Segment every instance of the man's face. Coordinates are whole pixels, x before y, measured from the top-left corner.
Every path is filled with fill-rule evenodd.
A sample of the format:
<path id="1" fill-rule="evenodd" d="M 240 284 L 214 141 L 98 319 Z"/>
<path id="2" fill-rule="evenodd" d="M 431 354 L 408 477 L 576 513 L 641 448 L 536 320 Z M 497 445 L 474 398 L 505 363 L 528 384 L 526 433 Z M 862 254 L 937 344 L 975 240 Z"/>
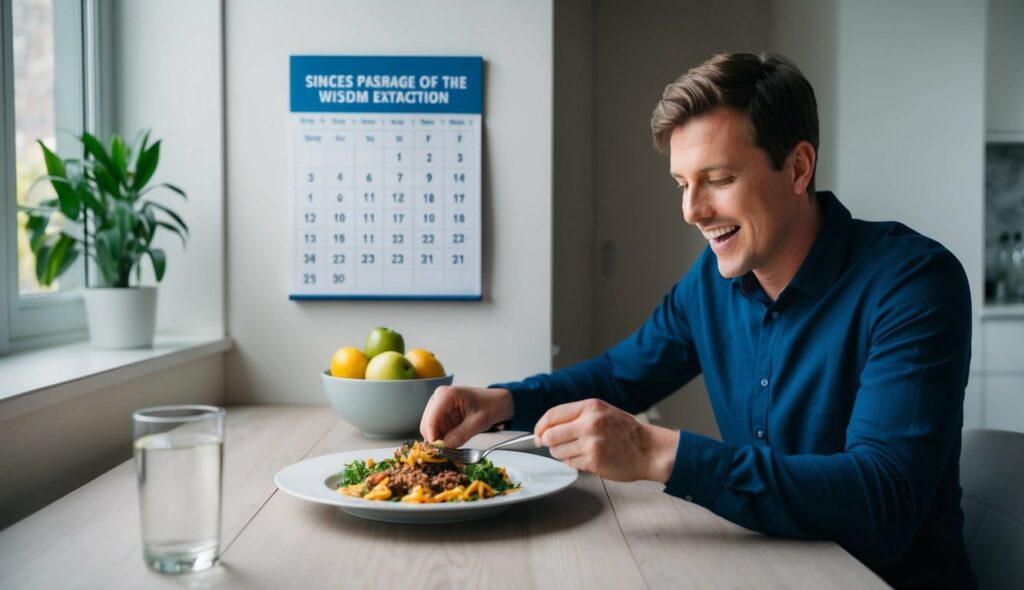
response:
<path id="1" fill-rule="evenodd" d="M 792 196 L 792 183 L 786 181 L 791 164 L 788 160 L 781 171 L 774 170 L 767 153 L 752 143 L 752 131 L 744 115 L 732 109 L 719 108 L 690 120 L 674 130 L 670 138 L 670 173 L 680 185 L 684 220 L 701 231 L 717 258 L 720 274 L 727 278 L 742 276 L 752 270 L 770 273 L 782 264 L 786 239 L 797 202 Z"/>

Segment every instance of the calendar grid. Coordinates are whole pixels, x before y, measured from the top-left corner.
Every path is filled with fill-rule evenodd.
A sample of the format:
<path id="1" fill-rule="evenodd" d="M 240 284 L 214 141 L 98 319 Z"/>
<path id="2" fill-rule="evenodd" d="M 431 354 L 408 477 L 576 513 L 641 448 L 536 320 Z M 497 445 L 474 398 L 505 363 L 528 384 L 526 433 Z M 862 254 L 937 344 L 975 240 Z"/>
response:
<path id="1" fill-rule="evenodd" d="M 480 113 L 434 112 L 296 112 L 293 83 L 293 111 L 290 117 L 290 150 L 295 227 L 292 299 L 418 299 L 477 300 L 481 298 L 481 194 L 480 163 L 482 118 Z M 421 58 L 443 60 L 468 58 Z"/>

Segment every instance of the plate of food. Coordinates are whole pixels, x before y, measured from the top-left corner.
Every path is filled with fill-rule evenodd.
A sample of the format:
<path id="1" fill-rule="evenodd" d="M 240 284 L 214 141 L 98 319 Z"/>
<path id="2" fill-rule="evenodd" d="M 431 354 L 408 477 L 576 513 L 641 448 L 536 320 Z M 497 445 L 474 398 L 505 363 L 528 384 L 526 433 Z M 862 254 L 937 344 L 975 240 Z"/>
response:
<path id="1" fill-rule="evenodd" d="M 309 501 L 337 506 L 353 516 L 385 522 L 423 524 L 460 522 L 492 516 L 517 503 L 533 500 L 559 492 L 576 481 L 577 471 L 555 460 L 534 454 L 510 451 L 495 451 L 479 464 L 463 465 L 451 462 L 435 454 L 432 446 L 421 442 L 409 442 L 398 448 L 382 448 L 344 452 L 307 459 L 281 470 L 275 477 L 277 487 L 290 495 Z"/>

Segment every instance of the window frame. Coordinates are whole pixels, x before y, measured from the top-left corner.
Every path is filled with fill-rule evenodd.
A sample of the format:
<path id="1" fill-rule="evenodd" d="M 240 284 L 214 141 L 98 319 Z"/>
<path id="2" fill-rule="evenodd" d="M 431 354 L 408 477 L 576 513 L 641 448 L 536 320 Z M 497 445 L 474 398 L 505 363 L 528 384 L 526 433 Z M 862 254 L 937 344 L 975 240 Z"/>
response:
<path id="1" fill-rule="evenodd" d="M 0 18 L 0 41 L 3 45 L 0 86 L 4 97 L 0 123 L 0 156 L 4 165 L 0 169 L 0 194 L 5 194 L 0 212 L 0 274 L 5 285 L 0 294 L 0 354 L 54 345 L 87 338 L 84 304 L 81 289 L 89 274 L 96 272 L 84 255 L 77 264 L 83 268 L 77 275 L 69 275 L 71 288 L 60 293 L 20 296 L 17 257 L 17 207 L 13 191 L 15 174 L 14 151 L 15 122 L 13 52 L 7 49 L 13 46 L 12 3 L 4 1 Z M 54 44 L 55 74 L 63 83 L 61 90 L 55 93 L 54 104 L 58 129 L 56 150 L 65 155 L 81 150 L 72 136 L 86 129 L 105 138 L 112 111 L 111 43 L 101 31 L 108 31 L 112 21 L 110 4 L 92 0 L 54 0 L 54 37 L 73 38 L 71 43 Z M 67 121 L 72 121 L 76 124 L 70 130 Z"/>

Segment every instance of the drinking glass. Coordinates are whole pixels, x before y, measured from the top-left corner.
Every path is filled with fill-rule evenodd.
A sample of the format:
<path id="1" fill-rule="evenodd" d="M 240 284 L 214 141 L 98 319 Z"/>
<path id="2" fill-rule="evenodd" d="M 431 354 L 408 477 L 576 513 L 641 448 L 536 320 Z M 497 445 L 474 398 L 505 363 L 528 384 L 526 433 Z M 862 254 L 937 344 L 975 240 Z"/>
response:
<path id="1" fill-rule="evenodd" d="M 203 570 L 213 566 L 219 558 L 222 467 L 225 410 L 219 407 L 200 405 L 174 405 L 142 409 L 133 413 L 134 454 L 138 485 L 144 560 L 151 569 L 164 573 L 178 573 Z"/>

